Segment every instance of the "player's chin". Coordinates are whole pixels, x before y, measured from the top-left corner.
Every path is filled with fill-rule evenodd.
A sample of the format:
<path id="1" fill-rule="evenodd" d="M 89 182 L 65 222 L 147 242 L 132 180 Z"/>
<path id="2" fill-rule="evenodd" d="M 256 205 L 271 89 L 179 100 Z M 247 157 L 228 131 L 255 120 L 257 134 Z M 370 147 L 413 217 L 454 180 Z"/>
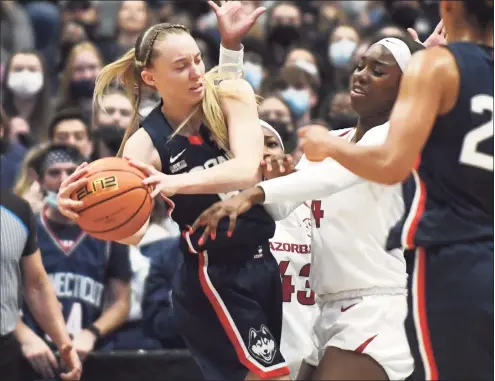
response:
<path id="1" fill-rule="evenodd" d="M 366 111 L 366 110 L 370 109 L 370 100 L 371 98 L 366 94 L 367 95 L 361 94 L 356 94 L 352 92 L 351 92 L 350 96 L 351 100 L 351 105 L 353 109 L 357 114 L 361 114 L 361 113 Z"/>

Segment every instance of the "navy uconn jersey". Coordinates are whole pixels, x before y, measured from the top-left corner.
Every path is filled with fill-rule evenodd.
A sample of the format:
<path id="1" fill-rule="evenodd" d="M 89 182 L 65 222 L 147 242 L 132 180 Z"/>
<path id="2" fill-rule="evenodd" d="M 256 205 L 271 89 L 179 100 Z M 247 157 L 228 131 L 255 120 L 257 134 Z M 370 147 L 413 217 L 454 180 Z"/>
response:
<path id="1" fill-rule="evenodd" d="M 198 136 L 185 136 L 177 135 L 170 139 L 174 131 L 161 112 L 161 102 L 147 117 L 141 125 L 149 135 L 160 156 L 163 173 L 173 175 L 207 169 L 229 160 L 228 155 L 210 138 L 208 129 L 203 125 Z M 228 219 L 221 220 L 217 229 L 217 236 L 215 240 L 209 240 L 199 249 L 197 243 L 202 231 L 198 231 L 190 237 L 184 232 L 181 247 L 182 252 L 193 252 L 207 250 L 212 254 L 226 250 L 230 252 L 234 247 L 243 246 L 255 246 L 266 242 L 273 236 L 275 229 L 275 223 L 262 206 L 257 205 L 244 214 L 238 217 L 235 230 L 231 238 L 227 238 Z M 228 199 L 239 192 L 235 191 L 228 194 L 175 195 L 170 199 L 176 204 L 171 217 L 177 222 L 181 230 L 186 231 L 201 213 L 213 204 L 221 200 Z"/>
<path id="2" fill-rule="evenodd" d="M 84 233 L 76 224 L 60 224 L 48 220 L 43 210 L 37 217 L 38 242 L 44 267 L 54 286 L 57 298 L 61 305 L 62 311 L 68 332 L 73 336 L 92 323 L 101 315 L 103 309 L 105 285 L 109 278 L 119 278 L 123 280 L 129 280 L 131 276 L 128 249 L 125 245 L 119 245 L 117 250 L 112 242 L 100 240 Z M 23 321 L 39 336 L 50 342 L 50 340 L 36 323 L 28 308 L 23 308 Z M 113 263 L 109 262 L 111 255 Z"/>
<path id="3" fill-rule="evenodd" d="M 408 249 L 416 247 L 425 247 L 486 239 L 493 240 L 493 213 L 494 207 L 493 164 L 494 147 L 493 142 L 493 83 L 494 79 L 493 66 L 493 48 L 464 42 L 450 44 L 446 46 L 455 58 L 460 75 L 460 87 L 457 103 L 449 113 L 437 118 L 429 138 L 423 150 L 418 168 L 404 184 L 405 216 L 391 232 L 388 242 L 389 248 L 402 247 Z"/>

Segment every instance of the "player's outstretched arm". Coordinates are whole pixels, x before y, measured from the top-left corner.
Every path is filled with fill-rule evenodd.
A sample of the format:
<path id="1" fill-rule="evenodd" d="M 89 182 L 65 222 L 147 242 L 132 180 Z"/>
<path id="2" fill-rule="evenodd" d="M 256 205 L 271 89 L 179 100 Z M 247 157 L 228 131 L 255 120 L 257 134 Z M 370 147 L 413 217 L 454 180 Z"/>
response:
<path id="1" fill-rule="evenodd" d="M 215 14 L 217 18 L 218 27 L 221 37 L 220 54 L 219 56 L 220 72 L 234 72 L 237 78 L 241 78 L 243 70 L 243 61 L 244 51 L 241 42 L 243 38 L 249 31 L 266 9 L 265 7 L 259 7 L 249 14 L 245 12 L 241 1 L 220 1 L 220 7 L 213 1 L 209 1 L 208 3 Z"/>
<path id="2" fill-rule="evenodd" d="M 217 228 L 219 221 L 225 217 L 229 217 L 229 225 L 227 233 L 227 237 L 231 237 L 234 231 L 236 225 L 237 217 L 246 212 L 254 205 L 263 203 L 264 199 L 264 193 L 262 189 L 258 187 L 254 187 L 243 191 L 230 199 L 218 202 L 214 204 L 204 211 L 195 221 L 190 230 L 190 234 L 192 234 L 200 227 L 206 227 L 202 235 L 198 241 L 199 245 L 203 245 L 208 240 L 210 236 L 215 239 Z"/>
<path id="3" fill-rule="evenodd" d="M 345 142 L 341 139 L 331 136 L 321 139 L 321 134 L 315 127 L 303 128 L 299 133 L 303 141 L 304 152 L 310 160 L 321 160 L 325 157 L 331 157 L 357 175 L 370 181 L 387 184 L 394 184 L 402 181 L 408 176 L 418 160 L 423 147 L 429 137 L 437 116 L 447 113 L 453 106 L 458 93 L 459 85 L 459 76 L 453 56 L 445 49 L 438 47 L 434 47 L 414 54 L 402 78 L 399 95 L 392 112 L 390 120 L 390 130 L 384 143 L 376 146 L 367 146 Z M 367 133 L 372 133 L 373 129 Z"/>

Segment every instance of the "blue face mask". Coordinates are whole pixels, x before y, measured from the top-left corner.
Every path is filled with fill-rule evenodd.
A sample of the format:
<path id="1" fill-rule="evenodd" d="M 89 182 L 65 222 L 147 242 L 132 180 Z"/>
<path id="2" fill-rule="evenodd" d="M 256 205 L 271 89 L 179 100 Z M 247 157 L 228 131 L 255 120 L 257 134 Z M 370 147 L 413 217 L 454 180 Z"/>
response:
<path id="1" fill-rule="evenodd" d="M 256 92 L 258 90 L 263 80 L 263 70 L 262 66 L 248 61 L 246 61 L 243 66 L 245 78 L 246 80 L 253 88 Z"/>
<path id="2" fill-rule="evenodd" d="M 357 47 L 357 43 L 351 40 L 344 39 L 335 42 L 329 45 L 328 52 L 328 56 L 330 61 L 333 66 L 340 69 L 344 68 L 348 65 L 351 60 L 353 54 Z"/>
<path id="3" fill-rule="evenodd" d="M 310 94 L 308 90 L 299 90 L 289 87 L 289 88 L 281 92 L 282 98 L 288 103 L 291 110 L 297 118 L 301 117 L 309 108 L 310 104 Z"/>
<path id="4" fill-rule="evenodd" d="M 51 191 L 47 191 L 47 194 L 44 200 L 46 204 L 55 209 L 57 209 L 58 208 L 57 203 L 57 193 Z"/>

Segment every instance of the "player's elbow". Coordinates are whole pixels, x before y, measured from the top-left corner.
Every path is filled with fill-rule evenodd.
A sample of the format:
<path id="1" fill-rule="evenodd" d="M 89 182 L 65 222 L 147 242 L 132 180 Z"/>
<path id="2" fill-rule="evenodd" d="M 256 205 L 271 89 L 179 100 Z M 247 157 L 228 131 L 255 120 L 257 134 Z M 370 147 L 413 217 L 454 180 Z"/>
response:
<path id="1" fill-rule="evenodd" d="M 253 187 L 261 180 L 260 173 L 260 169 L 259 165 L 245 164 L 241 164 L 236 172 L 240 175 L 239 188 L 241 189 L 245 189 Z"/>
<path id="2" fill-rule="evenodd" d="M 386 185 L 394 185 L 401 182 L 405 181 L 411 172 L 410 168 L 403 166 L 395 165 L 391 163 L 386 165 L 381 172 L 383 174 L 382 178 L 380 182 Z"/>

